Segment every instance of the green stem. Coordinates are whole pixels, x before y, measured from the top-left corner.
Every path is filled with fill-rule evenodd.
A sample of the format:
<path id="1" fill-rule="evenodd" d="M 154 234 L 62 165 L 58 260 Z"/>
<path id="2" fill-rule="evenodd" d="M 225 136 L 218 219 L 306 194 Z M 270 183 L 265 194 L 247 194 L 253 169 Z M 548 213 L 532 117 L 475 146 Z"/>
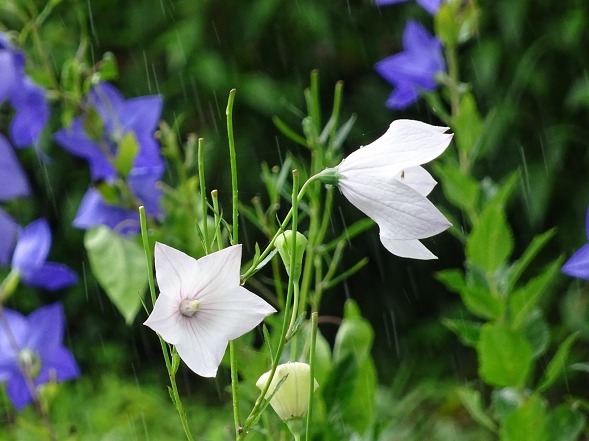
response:
<path id="1" fill-rule="evenodd" d="M 203 228 L 202 232 L 204 240 L 203 247 L 205 254 L 209 254 L 209 243 L 207 219 L 207 207 L 205 179 L 204 152 L 204 142 L 203 138 L 198 138 L 198 161 L 199 183 L 199 188 L 201 203 L 201 214 L 203 221 Z"/>
<path id="2" fill-rule="evenodd" d="M 232 221 L 233 225 L 232 238 L 231 244 L 235 244 L 239 243 L 238 228 L 238 211 L 239 207 L 238 196 L 237 167 L 235 147 L 232 116 L 236 90 L 232 89 L 229 94 L 229 98 L 226 110 L 228 139 L 229 147 L 231 172 L 232 192 Z"/>
<path id="3" fill-rule="evenodd" d="M 311 315 L 311 344 L 309 356 L 310 375 L 309 388 L 309 399 L 307 415 L 306 420 L 306 425 L 305 440 L 307 441 L 309 438 L 310 429 L 312 413 L 312 409 L 314 390 L 314 385 L 315 383 L 314 378 L 315 356 L 316 338 L 317 334 L 318 320 L 318 311 L 313 311 Z"/>
<path id="4" fill-rule="evenodd" d="M 179 394 L 175 378 L 177 368 L 170 358 L 167 343 L 158 335 L 167 370 L 172 391 L 171 396 L 178 413 L 186 436 L 189 441 L 194 441 L 188 422 L 186 413 L 182 404 Z M 147 228 L 147 220 L 145 210 L 142 205 L 139 209 L 140 223 L 143 246 L 145 251 L 148 276 L 148 281 L 152 303 L 152 307 L 156 301 L 155 285 L 153 270 L 153 258 L 149 242 Z M 178 357 L 174 350 L 172 357 Z"/>
<path id="5" fill-rule="evenodd" d="M 220 215 L 219 210 L 218 191 L 216 190 L 211 191 L 211 196 L 213 204 L 214 216 L 215 227 L 215 231 L 213 240 L 217 239 L 216 240 L 218 249 L 221 250 L 222 248 L 222 244 L 220 228 Z"/>

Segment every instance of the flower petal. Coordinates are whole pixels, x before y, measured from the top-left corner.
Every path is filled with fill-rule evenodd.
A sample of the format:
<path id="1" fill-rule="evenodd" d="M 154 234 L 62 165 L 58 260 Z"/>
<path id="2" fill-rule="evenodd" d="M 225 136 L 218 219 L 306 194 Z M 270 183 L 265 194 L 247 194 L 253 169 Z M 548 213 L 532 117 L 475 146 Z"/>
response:
<path id="1" fill-rule="evenodd" d="M 39 308 L 32 312 L 26 319 L 28 326 L 27 340 L 25 346 L 27 348 L 38 352 L 44 348 L 50 348 L 61 345 L 63 338 L 64 327 L 65 321 L 65 317 L 62 305 L 58 302 Z"/>
<path id="2" fill-rule="evenodd" d="M 195 259 L 176 249 L 156 241 L 154 254 L 155 260 L 155 273 L 160 292 L 158 299 L 163 296 L 176 300 L 176 308 L 179 308 L 179 304 L 181 300 L 194 295 L 200 274 L 197 268 Z"/>
<path id="3" fill-rule="evenodd" d="M 8 266 L 11 260 L 12 253 L 15 245 L 19 227 L 17 223 L 4 211 L 0 207 L 0 230 L 3 234 L 0 234 L 0 266 Z"/>
<path id="4" fill-rule="evenodd" d="M 430 193 L 437 183 L 429 173 L 422 166 L 412 167 L 404 170 L 394 178 L 415 190 L 423 196 L 426 196 Z"/>
<path id="5" fill-rule="evenodd" d="M 23 229 L 19 235 L 12 259 L 12 268 L 17 269 L 24 274 L 31 274 L 44 263 L 49 251 L 51 244 L 51 232 L 48 224 L 46 220 L 41 218 L 31 223 Z"/>
<path id="6" fill-rule="evenodd" d="M 584 279 L 589 281 L 589 244 L 586 244 L 581 248 L 563 265 L 562 270 L 564 273 L 570 276 Z"/>
<path id="7" fill-rule="evenodd" d="M 40 266 L 29 272 L 22 272 L 22 279 L 27 285 L 42 288 L 51 291 L 56 291 L 67 287 L 76 284 L 78 280 L 77 274 L 65 264 L 53 262 L 45 262 Z"/>
<path id="8" fill-rule="evenodd" d="M 77 363 L 74 357 L 70 351 L 61 345 L 52 348 L 48 351 L 40 352 L 39 354 L 41 358 L 41 369 L 38 376 L 35 380 L 35 384 L 38 385 L 44 384 L 54 380 L 59 382 L 69 380 L 77 377 L 81 374 Z"/>
<path id="9" fill-rule="evenodd" d="M 20 347 L 24 345 L 26 341 L 29 329 L 28 328 L 28 323 L 25 317 L 16 311 L 7 308 L 3 308 L 0 317 L 6 323 L 10 330 L 10 335 L 7 334 L 5 326 L 0 326 L 0 359 L 4 364 L 8 358 L 8 360 L 16 360 L 16 355 L 13 344 L 15 342 Z"/>
<path id="10" fill-rule="evenodd" d="M 356 176 L 356 171 L 350 174 L 350 179 L 344 178 L 340 179 L 339 186 L 345 197 L 360 210 L 377 222 L 381 234 L 391 239 L 402 240 L 426 238 L 442 232 L 451 225 L 433 204 L 415 190 L 395 179 L 383 179 L 381 175 L 363 174 Z"/>
<path id="11" fill-rule="evenodd" d="M 22 82 L 18 91 L 12 94 L 10 100 L 16 111 L 16 113 L 10 125 L 10 135 L 15 145 L 19 147 L 23 147 L 37 143 L 38 138 L 46 124 L 49 118 L 50 111 L 44 90 L 25 77 Z"/>
<path id="12" fill-rule="evenodd" d="M 423 164 L 430 161 L 438 156 L 448 147 L 453 135 L 444 133 L 449 128 L 443 127 L 438 127 L 417 121 L 409 120 L 396 120 L 390 126 L 386 133 L 374 142 L 351 153 L 337 168 L 340 174 L 352 179 L 348 174 L 354 173 L 356 175 L 364 174 L 383 173 L 393 176 L 405 169 Z"/>
<path id="13" fill-rule="evenodd" d="M 138 213 L 135 211 L 107 204 L 103 200 L 99 191 L 91 187 L 85 194 L 81 202 L 73 222 L 74 226 L 81 229 L 87 229 L 99 225 L 105 225 L 123 235 L 134 233 L 140 231 L 139 218 Z"/>
<path id="14" fill-rule="evenodd" d="M 389 252 L 400 257 L 425 260 L 436 259 L 438 258 L 430 251 L 417 239 L 411 240 L 398 240 L 387 238 L 381 234 L 380 237 L 382 243 Z"/>
<path id="15" fill-rule="evenodd" d="M 233 340 L 255 328 L 266 316 L 276 312 L 274 308 L 258 296 L 246 289 L 240 286 L 236 286 L 231 289 L 216 293 L 207 297 L 203 302 L 201 310 L 196 313 L 194 317 L 204 326 L 229 340 Z"/>
<path id="16" fill-rule="evenodd" d="M 161 336 L 167 342 L 176 345 L 183 337 L 184 328 L 181 322 L 186 319 L 182 317 L 179 310 L 181 298 L 173 298 L 174 291 L 166 291 L 171 295 L 160 294 L 156 300 L 153 310 L 147 319 L 143 324 L 149 327 Z"/>
<path id="17" fill-rule="evenodd" d="M 7 380 L 6 390 L 8 397 L 17 411 L 21 410 L 33 400 L 32 396 L 25 379 L 20 370 L 15 370 L 8 381 Z"/>
<path id="18" fill-rule="evenodd" d="M 227 289 L 231 289 L 240 285 L 240 270 L 242 251 L 242 245 L 238 244 L 218 251 L 198 259 L 197 263 L 200 279 L 197 287 L 198 293 L 198 299 L 204 302 L 211 301 L 210 296 L 215 296 Z"/>
<path id="19" fill-rule="evenodd" d="M 30 195 L 30 188 L 25 174 L 13 149 L 2 135 L 0 135 L 0 200 L 8 200 L 23 196 Z"/>
<path id="20" fill-rule="evenodd" d="M 228 343 L 227 339 L 217 333 L 210 330 L 203 324 L 194 318 L 183 321 L 184 328 L 182 340 L 175 345 L 178 353 L 182 359 L 192 371 L 204 377 L 215 377 Z"/>
<path id="21" fill-rule="evenodd" d="M 442 0 L 417 0 L 417 4 L 418 3 L 428 12 L 433 15 L 438 11 L 441 6 L 442 2 Z"/>

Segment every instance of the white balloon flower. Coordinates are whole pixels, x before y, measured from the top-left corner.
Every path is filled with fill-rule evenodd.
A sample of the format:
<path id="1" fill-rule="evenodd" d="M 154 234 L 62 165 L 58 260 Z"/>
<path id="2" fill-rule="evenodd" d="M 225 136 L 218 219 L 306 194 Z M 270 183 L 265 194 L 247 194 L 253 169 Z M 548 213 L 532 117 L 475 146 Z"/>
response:
<path id="1" fill-rule="evenodd" d="M 336 167 L 322 171 L 319 177 L 327 182 L 333 182 L 335 177 L 338 186 L 345 197 L 360 210 L 375 221 L 379 225 L 381 242 L 389 252 L 398 256 L 419 259 L 433 259 L 437 258 L 418 240 L 434 236 L 452 225 L 426 197 L 437 183 L 421 165 L 432 160 L 438 156 L 448 147 L 453 135 L 445 133 L 449 128 L 429 125 L 418 121 L 408 120 L 396 120 L 390 126 L 386 133 L 374 142 L 353 152 Z"/>
<path id="2" fill-rule="evenodd" d="M 273 307 L 259 297 L 240 285 L 240 265 L 242 250 L 240 245 L 232 246 L 203 257 L 197 260 L 167 245 L 155 243 L 155 262 L 156 276 L 160 291 L 152 312 L 144 324 L 154 330 L 167 342 L 175 346 L 180 357 L 192 371 L 204 377 L 215 377 L 229 341 L 241 336 L 255 327 L 268 315 L 277 311 Z"/>

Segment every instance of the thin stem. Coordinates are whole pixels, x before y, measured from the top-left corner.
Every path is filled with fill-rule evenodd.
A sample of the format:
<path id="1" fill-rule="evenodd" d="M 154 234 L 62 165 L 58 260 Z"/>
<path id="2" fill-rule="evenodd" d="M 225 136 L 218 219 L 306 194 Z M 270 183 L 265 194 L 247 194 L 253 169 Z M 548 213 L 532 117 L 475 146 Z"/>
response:
<path id="1" fill-rule="evenodd" d="M 299 295 L 299 277 L 294 278 L 293 276 L 295 272 L 294 269 L 297 263 L 297 251 L 296 247 L 298 222 L 298 198 L 299 174 L 297 169 L 292 171 L 293 184 L 292 205 L 294 208 L 292 218 L 292 224 L 291 228 L 293 232 L 292 236 L 290 262 L 291 275 L 289 278 L 289 284 L 293 284 L 294 297 L 289 327 L 287 333 L 287 339 L 292 335 L 294 324 L 297 318 Z"/>
<path id="2" fill-rule="evenodd" d="M 311 344 L 309 356 L 310 375 L 309 388 L 309 398 L 307 415 L 306 419 L 306 423 L 305 440 L 307 441 L 309 438 L 310 427 L 311 423 L 312 411 L 313 398 L 315 387 L 314 374 L 316 339 L 317 335 L 318 321 L 318 311 L 313 311 L 311 315 Z"/>
<path id="3" fill-rule="evenodd" d="M 203 242 L 204 253 L 209 255 L 209 249 L 208 251 L 209 243 L 208 231 L 207 218 L 207 205 L 206 194 L 205 177 L 204 154 L 204 139 L 199 137 L 198 142 L 198 160 L 199 182 L 199 189 L 201 201 L 201 214 L 203 221 L 202 233 L 204 238 Z"/>
<path id="4" fill-rule="evenodd" d="M 172 353 L 172 359 L 176 358 L 174 363 L 170 358 L 167 344 L 158 333 L 158 338 L 160 343 L 166 366 L 171 387 L 171 397 L 179 415 L 186 436 L 189 441 L 194 441 L 188 422 L 186 413 L 182 404 L 179 394 L 175 378 L 177 367 L 179 363 L 178 356 L 174 349 Z M 148 281 L 152 303 L 152 307 L 156 301 L 155 285 L 153 270 L 153 258 L 149 242 L 147 228 L 147 221 L 145 209 L 142 205 L 139 209 L 141 232 L 143 245 L 146 257 L 147 270 L 148 274 Z"/>
<path id="5" fill-rule="evenodd" d="M 226 110 L 228 139 L 230 158 L 231 177 L 232 187 L 232 221 L 233 225 L 232 238 L 231 244 L 235 244 L 239 243 L 238 228 L 238 219 L 239 209 L 238 194 L 237 171 L 237 167 L 235 147 L 232 116 L 233 112 L 233 107 L 236 91 L 235 89 L 232 89 L 229 94 L 229 98 Z"/>
<path id="6" fill-rule="evenodd" d="M 213 203 L 214 216 L 215 228 L 215 233 L 214 239 L 216 239 L 218 249 L 221 250 L 222 248 L 222 243 L 220 231 L 220 214 L 219 210 L 218 191 L 216 190 L 211 191 L 211 196 Z"/>

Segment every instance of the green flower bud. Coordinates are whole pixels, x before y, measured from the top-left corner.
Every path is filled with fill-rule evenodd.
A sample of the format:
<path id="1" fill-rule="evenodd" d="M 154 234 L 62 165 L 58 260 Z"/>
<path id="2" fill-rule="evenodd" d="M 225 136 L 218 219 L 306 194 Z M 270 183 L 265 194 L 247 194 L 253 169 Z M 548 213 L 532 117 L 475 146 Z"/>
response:
<path id="1" fill-rule="evenodd" d="M 293 230 L 287 230 L 278 236 L 275 242 L 275 246 L 279 253 L 282 259 L 288 274 L 291 277 L 296 281 L 299 280 L 302 270 L 302 263 L 303 257 L 308 241 L 302 233 L 296 232 L 296 241 L 295 260 L 293 269 L 290 268 L 291 264 L 291 260 L 293 236 Z"/>
<path id="2" fill-rule="evenodd" d="M 292 426 L 298 426 L 297 422 L 305 415 L 308 409 L 310 385 L 310 367 L 307 363 L 294 362 L 280 365 L 277 368 L 274 376 L 266 394 L 266 398 L 274 394 L 270 400 L 270 404 L 281 419 L 286 422 L 292 421 Z M 262 375 L 257 381 L 256 386 L 262 391 L 270 375 L 270 371 Z M 318 382 L 313 378 L 315 391 L 318 387 Z"/>

